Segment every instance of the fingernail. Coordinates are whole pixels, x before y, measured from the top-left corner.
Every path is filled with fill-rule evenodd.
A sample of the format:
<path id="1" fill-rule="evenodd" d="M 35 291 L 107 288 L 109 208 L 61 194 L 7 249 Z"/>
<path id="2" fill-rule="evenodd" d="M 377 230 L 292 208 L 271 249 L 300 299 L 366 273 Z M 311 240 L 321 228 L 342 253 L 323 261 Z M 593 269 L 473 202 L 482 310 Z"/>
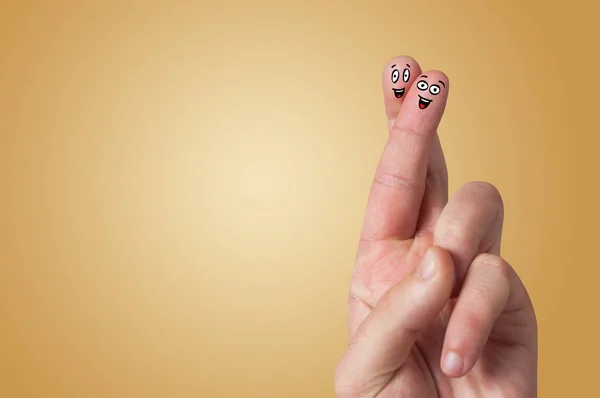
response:
<path id="1" fill-rule="evenodd" d="M 432 250 L 430 248 L 423 258 L 418 268 L 418 273 L 420 277 L 424 280 L 429 280 L 434 276 L 435 272 L 436 265 L 435 261 L 435 257 Z"/>
<path id="2" fill-rule="evenodd" d="M 460 375 L 462 371 L 464 364 L 462 358 L 456 353 L 451 351 L 446 354 L 444 361 L 443 367 L 444 372 L 448 375 Z"/>

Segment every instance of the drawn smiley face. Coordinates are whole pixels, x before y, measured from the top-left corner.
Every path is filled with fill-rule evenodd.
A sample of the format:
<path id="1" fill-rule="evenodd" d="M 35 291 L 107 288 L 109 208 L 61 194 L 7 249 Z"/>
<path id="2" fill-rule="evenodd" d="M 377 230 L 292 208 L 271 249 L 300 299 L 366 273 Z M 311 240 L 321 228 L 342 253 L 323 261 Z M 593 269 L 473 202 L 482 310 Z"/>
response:
<path id="1" fill-rule="evenodd" d="M 410 79 L 410 64 L 406 63 L 406 68 L 404 68 L 402 72 L 402 76 L 400 71 L 395 64 L 391 66 L 392 71 L 391 74 L 391 79 L 392 83 L 397 84 L 401 78 L 402 78 L 402 82 L 407 83 Z M 400 88 L 392 88 L 393 93 L 396 98 L 402 98 L 405 92 L 406 88 L 405 86 Z"/>
<path id="2" fill-rule="evenodd" d="M 438 79 L 440 85 L 436 84 L 430 84 L 425 80 L 419 80 L 416 86 L 419 90 L 425 92 L 429 91 L 430 94 L 434 96 L 439 94 L 441 90 L 440 84 L 445 88 L 446 87 L 445 83 Z M 433 101 L 433 99 L 426 98 L 418 94 L 419 100 L 418 104 L 420 109 L 426 109 Z M 422 79 L 428 77 L 425 75 L 421 75 L 420 78 Z"/>

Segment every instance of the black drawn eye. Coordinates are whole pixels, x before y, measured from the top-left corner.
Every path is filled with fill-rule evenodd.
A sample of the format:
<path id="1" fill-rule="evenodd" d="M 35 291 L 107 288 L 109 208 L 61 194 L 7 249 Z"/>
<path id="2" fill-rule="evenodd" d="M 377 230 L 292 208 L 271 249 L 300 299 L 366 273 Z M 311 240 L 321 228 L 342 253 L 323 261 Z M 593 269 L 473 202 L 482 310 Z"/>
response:
<path id="1" fill-rule="evenodd" d="M 399 71 L 396 69 L 394 69 L 392 73 L 392 82 L 394 83 L 398 82 L 400 75 Z"/>
<path id="2" fill-rule="evenodd" d="M 422 91 L 423 91 L 427 90 L 428 86 L 428 83 L 426 81 L 422 80 L 417 83 L 417 88 Z"/>
<path id="3" fill-rule="evenodd" d="M 403 80 L 404 82 L 408 82 L 410 78 L 410 71 L 408 69 L 404 69 L 403 74 Z"/>
<path id="4" fill-rule="evenodd" d="M 440 88 L 439 86 L 434 84 L 430 86 L 429 90 L 431 94 L 436 95 L 440 92 Z"/>

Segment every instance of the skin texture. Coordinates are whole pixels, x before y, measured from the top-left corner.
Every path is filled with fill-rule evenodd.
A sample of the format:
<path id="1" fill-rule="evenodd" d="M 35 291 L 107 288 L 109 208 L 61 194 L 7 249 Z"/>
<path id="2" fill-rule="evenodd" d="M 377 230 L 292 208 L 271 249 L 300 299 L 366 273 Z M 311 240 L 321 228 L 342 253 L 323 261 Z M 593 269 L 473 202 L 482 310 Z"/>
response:
<path id="1" fill-rule="evenodd" d="M 448 77 L 440 71 L 423 71 L 412 57 L 396 57 L 385 66 L 382 77 L 384 101 L 389 127 L 389 138 L 376 171 L 369 197 L 348 299 L 349 347 L 336 368 L 335 387 L 338 398 L 355 397 L 537 397 L 537 324 L 532 303 L 518 275 L 500 255 L 503 216 L 503 204 L 499 191 L 487 182 L 471 182 L 463 185 L 448 202 L 448 174 L 437 130 L 444 111 L 450 86 Z M 404 69 L 409 70 L 409 78 L 405 81 Z"/>

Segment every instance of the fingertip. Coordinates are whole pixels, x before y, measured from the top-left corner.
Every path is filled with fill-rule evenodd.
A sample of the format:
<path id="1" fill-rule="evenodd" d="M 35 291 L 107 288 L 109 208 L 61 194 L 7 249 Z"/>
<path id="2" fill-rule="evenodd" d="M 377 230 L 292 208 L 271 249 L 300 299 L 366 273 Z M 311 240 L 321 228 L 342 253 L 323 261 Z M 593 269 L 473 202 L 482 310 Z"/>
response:
<path id="1" fill-rule="evenodd" d="M 405 96 L 401 110 L 398 115 L 397 122 L 401 121 L 408 128 L 417 128 L 408 125 L 420 126 L 428 131 L 432 132 L 436 131 L 445 109 L 448 96 L 449 82 L 447 77 L 443 72 L 432 70 L 418 74 Z"/>
<path id="2" fill-rule="evenodd" d="M 409 56 L 396 56 L 387 63 L 382 72 L 382 86 L 383 90 L 385 107 L 388 120 L 392 120 L 397 117 L 407 93 L 415 79 L 422 71 L 420 66 L 414 58 Z"/>
<path id="3" fill-rule="evenodd" d="M 452 262 L 452 258 L 447 250 L 446 250 L 442 247 L 434 245 L 432 245 L 428 250 L 428 252 L 432 252 L 439 260 L 440 261 L 445 263 Z"/>
<path id="4" fill-rule="evenodd" d="M 506 275 L 508 264 L 498 256 L 487 254 L 481 254 L 471 264 L 450 317 L 444 338 L 442 363 L 442 369 L 449 377 L 457 377 L 465 374 L 473 368 L 481 356 L 496 322 L 504 310 L 510 297 L 510 281 Z M 458 356 L 461 360 L 460 372 L 458 370 Z"/>
<path id="5" fill-rule="evenodd" d="M 453 280 L 454 276 L 454 264 L 451 256 L 448 251 L 438 246 L 431 246 L 428 250 L 423 258 L 427 258 L 429 256 L 435 261 L 438 266 L 439 272 L 443 275 L 444 279 Z"/>
<path id="6" fill-rule="evenodd" d="M 414 271 L 417 278 L 422 281 L 436 285 L 435 290 L 440 292 L 443 296 L 450 295 L 454 284 L 454 267 L 452 258 L 448 252 L 442 248 L 434 246 L 431 246 L 427 251 Z"/>
<path id="7" fill-rule="evenodd" d="M 423 72 L 418 76 L 419 78 L 423 77 L 427 79 L 433 84 L 434 83 L 440 84 L 443 89 L 447 92 L 450 87 L 450 81 L 448 76 L 443 72 L 439 70 L 428 70 Z"/>
<path id="8" fill-rule="evenodd" d="M 460 354 L 455 351 L 448 351 L 441 359 L 441 368 L 444 373 L 449 377 L 455 378 L 461 376 L 465 373 L 465 363 L 463 358 Z"/>
<path id="9" fill-rule="evenodd" d="M 384 71 L 393 65 L 398 65 L 403 66 L 408 63 L 411 68 L 418 68 L 420 72 L 421 70 L 419 63 L 412 57 L 407 55 L 399 55 L 390 59 L 386 65 L 384 69 Z"/>

